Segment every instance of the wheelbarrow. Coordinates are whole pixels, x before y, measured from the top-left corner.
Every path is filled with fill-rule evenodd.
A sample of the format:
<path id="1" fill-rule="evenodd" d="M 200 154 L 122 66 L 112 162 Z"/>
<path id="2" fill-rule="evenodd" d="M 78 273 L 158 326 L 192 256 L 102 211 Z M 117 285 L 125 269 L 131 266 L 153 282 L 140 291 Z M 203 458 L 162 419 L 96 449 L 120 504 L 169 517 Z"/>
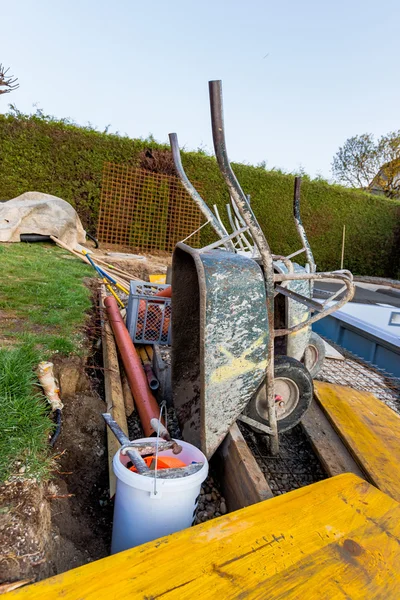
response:
<path id="1" fill-rule="evenodd" d="M 220 237 L 218 241 L 199 251 L 178 243 L 173 259 L 172 336 L 173 340 L 172 371 L 174 402 L 185 439 L 200 446 L 209 459 L 225 436 L 230 426 L 244 410 L 242 419 L 270 436 L 272 454 L 278 453 L 278 431 L 285 431 L 299 422 L 312 399 L 312 377 L 305 366 L 286 351 L 305 356 L 309 338 L 298 334 L 309 331 L 312 324 L 343 306 L 355 294 L 351 275 L 349 271 L 316 273 L 315 264 L 300 218 L 299 207 L 300 180 L 295 182 L 294 211 L 296 225 L 303 243 L 301 250 L 286 257 L 273 255 L 248 201 L 231 168 L 227 155 L 224 131 L 221 81 L 211 81 L 209 85 L 214 148 L 220 170 L 229 190 L 235 212 L 240 218 L 239 228 L 229 235 L 218 218 L 205 204 L 186 176 L 181 165 L 176 135 L 170 135 L 175 164 L 181 180 Z M 342 287 L 322 304 L 312 300 L 312 285 L 316 279 L 330 279 L 342 281 Z M 237 240 L 246 236 L 255 243 L 251 257 L 237 251 Z M 306 268 L 293 264 L 291 258 L 304 251 L 309 262 Z M 344 296 L 332 304 L 343 290 Z"/>
<path id="2" fill-rule="evenodd" d="M 231 236 L 222 221 L 216 206 L 214 204 L 214 214 L 188 179 L 181 162 L 177 134 L 172 132 L 169 136 L 175 166 L 178 175 L 187 190 L 228 251 L 251 257 L 260 264 L 261 260 L 257 247 L 235 203 L 231 197 L 232 205 L 226 205 L 228 219 L 233 231 Z M 323 340 L 308 326 L 295 334 L 290 334 L 275 340 L 275 349 L 278 354 L 290 356 L 305 363 L 312 377 L 316 377 L 322 367 L 325 356 L 325 346 Z M 297 230 L 303 243 L 303 248 L 286 257 L 273 255 L 274 272 L 283 274 L 291 272 L 306 273 L 317 271 L 313 255 L 300 215 L 300 193 L 301 177 L 295 177 L 295 184 L 293 208 L 294 219 Z M 286 283 L 286 289 L 293 291 L 293 297 L 280 295 L 275 301 L 275 328 L 291 327 L 307 319 L 309 315 L 309 308 L 303 304 L 294 299 L 296 292 L 311 299 L 313 290 L 313 282 L 294 280 Z M 305 267 L 292 262 L 290 259 L 306 251 L 307 262 Z M 251 198 L 247 196 L 248 203 Z"/>

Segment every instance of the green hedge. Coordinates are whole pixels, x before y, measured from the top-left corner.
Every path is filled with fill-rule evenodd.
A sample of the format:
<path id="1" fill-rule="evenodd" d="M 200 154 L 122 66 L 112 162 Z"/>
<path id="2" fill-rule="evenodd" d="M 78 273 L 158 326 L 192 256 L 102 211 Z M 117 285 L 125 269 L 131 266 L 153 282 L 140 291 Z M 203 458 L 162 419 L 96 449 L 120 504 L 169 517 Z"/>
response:
<path id="1" fill-rule="evenodd" d="M 66 121 L 58 121 L 39 112 L 32 116 L 23 115 L 14 109 L 12 113 L 0 116 L 0 200 L 7 200 L 29 190 L 40 191 L 60 196 L 71 203 L 77 210 L 86 228 L 93 233 L 96 228 L 103 162 L 107 161 L 138 165 L 141 153 L 145 148 L 168 149 L 152 140 L 133 140 L 127 137 L 98 132 L 90 127 L 79 127 Z M 346 243 L 345 266 L 357 274 L 398 277 L 400 266 L 400 203 L 316 180 L 311 181 L 305 176 L 302 187 L 302 211 L 303 219 L 320 270 L 339 268 L 340 262 L 342 227 L 346 224 Z M 294 176 L 241 164 L 232 165 L 245 192 L 251 195 L 251 203 L 272 248 L 275 253 L 286 254 L 300 247 L 291 213 Z M 189 178 L 202 183 L 205 199 L 210 205 L 217 204 L 221 214 L 225 214 L 224 206 L 229 199 L 214 158 L 199 152 L 183 153 L 182 159 Z M 208 226 L 202 232 L 202 243 L 207 243 L 215 238 Z"/>

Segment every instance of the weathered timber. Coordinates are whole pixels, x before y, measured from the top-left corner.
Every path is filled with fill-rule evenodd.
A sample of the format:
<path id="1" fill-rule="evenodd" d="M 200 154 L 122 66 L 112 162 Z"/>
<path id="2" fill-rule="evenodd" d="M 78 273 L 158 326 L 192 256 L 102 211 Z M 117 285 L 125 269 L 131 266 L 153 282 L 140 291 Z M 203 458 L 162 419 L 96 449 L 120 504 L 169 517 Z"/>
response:
<path id="1" fill-rule="evenodd" d="M 104 370 L 105 396 L 107 412 L 110 412 L 113 418 L 119 425 L 125 434 L 128 435 L 128 429 L 126 417 L 124 400 L 117 353 L 114 337 L 103 306 L 103 301 L 106 296 L 105 288 L 103 284 L 100 289 L 100 295 L 99 308 L 102 327 L 101 328 Z M 116 479 L 113 471 L 112 464 L 113 457 L 119 448 L 119 444 L 115 437 L 109 428 L 107 428 L 107 438 L 109 473 L 110 498 L 114 496 L 116 487 Z"/>
<path id="2" fill-rule="evenodd" d="M 370 481 L 382 491 L 392 496 L 395 500 L 400 501 L 400 417 L 380 400 L 370 393 L 356 390 L 352 388 L 315 381 L 315 395 L 326 415 L 350 452 L 367 476 Z"/>
<path id="3" fill-rule="evenodd" d="M 236 423 L 231 426 L 231 427 L 216 456 L 220 470 L 223 493 L 230 511 L 236 510 L 273 497 L 273 494 L 264 476 L 241 433 Z"/>
<path id="4" fill-rule="evenodd" d="M 91 563 L 9 594 L 9 599 L 30 600 L 108 600 L 115 598 L 186 600 L 195 598 L 242 599 L 329 600 L 398 599 L 400 586 L 400 505 L 373 486 L 351 474 L 345 474 L 322 481 L 140 546 Z"/>
<path id="5" fill-rule="evenodd" d="M 303 418 L 301 422 L 302 426 L 316 453 L 324 469 L 329 476 L 333 476 L 348 472 L 353 473 L 358 476 L 365 479 L 366 477 L 364 473 L 345 446 L 341 439 L 320 407 L 314 400 Z"/>

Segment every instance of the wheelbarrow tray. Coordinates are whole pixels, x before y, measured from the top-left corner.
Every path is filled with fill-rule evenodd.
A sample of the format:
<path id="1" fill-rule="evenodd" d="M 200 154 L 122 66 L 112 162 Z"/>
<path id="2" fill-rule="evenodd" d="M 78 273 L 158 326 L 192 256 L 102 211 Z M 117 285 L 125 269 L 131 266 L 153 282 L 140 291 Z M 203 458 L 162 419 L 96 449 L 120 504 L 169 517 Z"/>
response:
<path id="1" fill-rule="evenodd" d="M 226 436 L 229 429 L 258 388 L 264 377 L 268 359 L 267 345 L 269 337 L 264 278 L 260 267 L 253 259 L 222 250 L 199 251 L 179 242 L 174 252 L 172 270 L 172 378 L 173 402 L 184 439 L 200 448 L 209 459 Z"/>

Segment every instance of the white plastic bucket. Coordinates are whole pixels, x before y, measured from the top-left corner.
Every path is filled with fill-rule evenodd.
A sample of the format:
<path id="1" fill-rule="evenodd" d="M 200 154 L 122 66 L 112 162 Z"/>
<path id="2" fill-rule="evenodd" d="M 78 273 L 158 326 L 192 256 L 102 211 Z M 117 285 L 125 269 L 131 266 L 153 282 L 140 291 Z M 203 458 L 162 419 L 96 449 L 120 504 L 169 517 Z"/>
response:
<path id="1" fill-rule="evenodd" d="M 159 452 L 159 456 L 174 456 L 189 465 L 193 462 L 200 462 L 204 463 L 201 469 L 194 474 L 176 479 L 156 479 L 156 494 L 154 494 L 154 478 L 140 475 L 129 470 L 125 465 L 129 462 L 129 458 L 118 451 L 115 455 L 113 461 L 113 469 L 117 479 L 114 512 L 111 553 L 113 554 L 175 532 L 191 526 L 193 522 L 202 483 L 206 478 L 208 473 L 208 461 L 201 451 L 192 445 L 183 441 L 178 442 L 183 448 L 181 453 L 175 456 L 171 450 Z M 156 438 L 145 438 L 134 441 L 147 442 L 154 442 Z"/>

